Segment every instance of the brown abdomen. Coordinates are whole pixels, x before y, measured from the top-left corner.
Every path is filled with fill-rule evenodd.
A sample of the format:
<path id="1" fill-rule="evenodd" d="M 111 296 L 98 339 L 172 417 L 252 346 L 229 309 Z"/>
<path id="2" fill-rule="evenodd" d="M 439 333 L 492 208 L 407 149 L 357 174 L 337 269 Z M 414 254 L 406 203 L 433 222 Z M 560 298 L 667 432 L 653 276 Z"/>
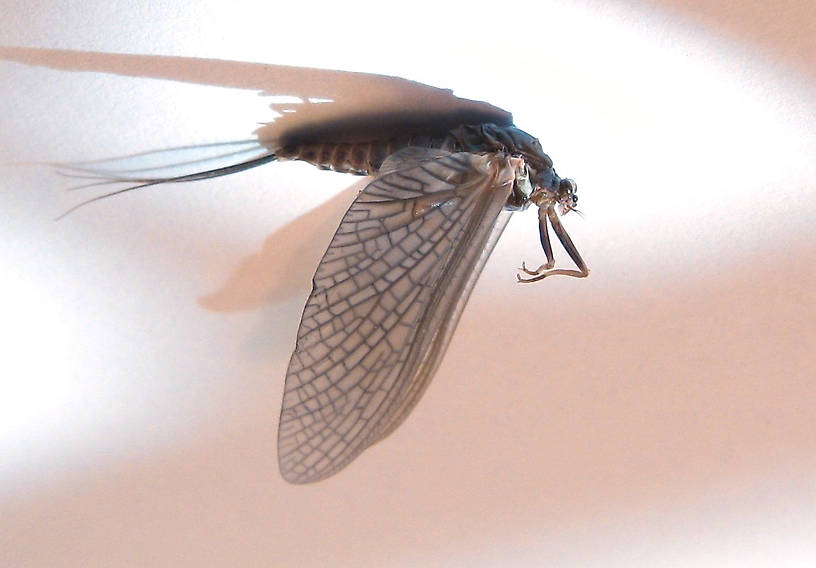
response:
<path id="1" fill-rule="evenodd" d="M 352 143 L 318 143 L 296 144 L 284 146 L 275 152 L 278 159 L 300 160 L 308 162 L 318 167 L 344 173 L 350 173 L 360 175 L 372 175 L 377 172 L 386 158 L 397 151 L 408 146 L 419 146 L 432 148 L 442 147 L 444 140 L 435 138 L 422 136 L 387 140 Z"/>

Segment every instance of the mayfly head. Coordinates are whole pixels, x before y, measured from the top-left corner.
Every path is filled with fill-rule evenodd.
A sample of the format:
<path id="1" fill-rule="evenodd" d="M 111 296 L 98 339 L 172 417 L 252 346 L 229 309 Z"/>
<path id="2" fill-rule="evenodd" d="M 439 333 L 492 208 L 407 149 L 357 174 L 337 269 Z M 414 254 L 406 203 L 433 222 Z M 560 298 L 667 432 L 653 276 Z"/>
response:
<path id="1" fill-rule="evenodd" d="M 577 185 L 572 179 L 561 179 L 556 195 L 556 201 L 560 207 L 560 214 L 563 215 L 575 209 L 578 201 L 577 190 Z"/>
<path id="2" fill-rule="evenodd" d="M 577 185 L 572 179 L 563 179 L 558 176 L 552 168 L 550 168 L 537 173 L 534 178 L 535 189 L 530 197 L 531 201 L 536 204 L 539 208 L 546 209 L 558 205 L 559 213 L 562 215 L 575 209 L 578 200 L 577 193 Z"/>

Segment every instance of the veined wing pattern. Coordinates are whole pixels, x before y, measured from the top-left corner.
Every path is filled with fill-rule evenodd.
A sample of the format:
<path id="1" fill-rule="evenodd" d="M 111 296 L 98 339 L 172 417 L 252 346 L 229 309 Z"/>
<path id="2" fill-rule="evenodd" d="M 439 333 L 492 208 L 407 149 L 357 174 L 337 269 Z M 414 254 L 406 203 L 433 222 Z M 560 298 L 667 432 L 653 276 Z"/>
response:
<path id="1" fill-rule="evenodd" d="M 278 435 L 279 466 L 284 479 L 296 483 L 314 482 L 332 475 L 353 461 L 364 449 L 391 433 L 414 407 L 439 364 L 476 279 L 510 215 L 502 210 L 513 187 L 519 159 L 497 154 L 448 153 L 407 147 L 385 161 L 378 176 L 362 191 L 347 212 L 315 274 L 313 290 L 305 307 L 287 374 Z"/>

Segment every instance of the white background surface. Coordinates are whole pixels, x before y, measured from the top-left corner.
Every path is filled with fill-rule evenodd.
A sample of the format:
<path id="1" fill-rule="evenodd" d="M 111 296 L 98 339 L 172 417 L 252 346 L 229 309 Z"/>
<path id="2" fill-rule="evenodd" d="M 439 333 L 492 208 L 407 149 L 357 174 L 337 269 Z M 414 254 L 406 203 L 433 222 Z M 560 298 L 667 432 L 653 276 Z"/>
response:
<path id="1" fill-rule="evenodd" d="M 307 487 L 288 486 L 276 473 L 275 433 L 285 370 L 313 270 L 354 191 L 342 191 L 359 180 L 294 164 L 275 164 L 212 182 L 144 191 L 90 205 L 55 224 L 53 218 L 81 199 L 47 167 L 3 167 L 0 187 L 0 553 L 8 566 L 812 566 L 816 560 L 816 355 L 815 265 L 816 43 L 815 2 L 653 2 L 537 2 L 533 5 L 332 3 L 84 2 L 78 9 L 59 2 L 4 3 L 0 45 L 147 55 L 173 55 L 370 72 L 407 77 L 513 111 L 516 124 L 539 137 L 561 173 L 578 180 L 584 218 L 571 214 L 565 222 L 593 272 L 587 281 L 555 278 L 533 286 L 515 285 L 514 267 L 541 259 L 534 213 L 516 214 L 485 270 L 433 385 L 405 425 L 335 478 Z M 82 73 L 1 61 L 0 74 L 0 162 L 84 160 L 179 145 L 246 138 L 273 113 L 256 91 L 101 73 Z"/>

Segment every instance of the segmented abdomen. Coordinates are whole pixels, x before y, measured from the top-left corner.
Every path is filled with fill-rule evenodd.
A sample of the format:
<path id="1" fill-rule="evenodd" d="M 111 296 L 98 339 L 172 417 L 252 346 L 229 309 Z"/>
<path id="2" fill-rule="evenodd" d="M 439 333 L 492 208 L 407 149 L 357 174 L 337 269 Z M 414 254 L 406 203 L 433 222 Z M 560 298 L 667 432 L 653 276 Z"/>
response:
<path id="1" fill-rule="evenodd" d="M 424 136 L 413 136 L 404 138 L 353 143 L 315 143 L 295 144 L 284 146 L 275 152 L 278 159 L 302 160 L 324 169 L 330 169 L 337 172 L 361 175 L 371 175 L 377 172 L 385 159 L 397 151 L 408 146 L 417 146 L 429 148 L 442 148 L 446 139 L 435 138 Z"/>

